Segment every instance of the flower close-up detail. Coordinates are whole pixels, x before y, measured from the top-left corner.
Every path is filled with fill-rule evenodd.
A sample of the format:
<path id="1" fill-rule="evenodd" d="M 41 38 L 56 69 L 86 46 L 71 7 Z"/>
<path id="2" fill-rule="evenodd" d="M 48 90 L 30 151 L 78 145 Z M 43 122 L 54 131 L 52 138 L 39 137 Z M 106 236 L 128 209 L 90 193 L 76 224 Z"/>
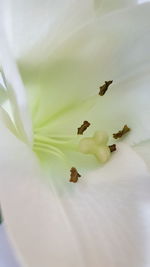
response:
<path id="1" fill-rule="evenodd" d="M 37 267 L 127 267 L 145 267 L 150 265 L 149 253 L 150 241 L 149 229 L 150 181 L 150 102 L 150 91 L 149 87 L 150 79 L 150 56 L 149 52 L 150 42 L 150 3 L 133 0 L 105 0 L 55 0 L 26 0 L 1 0 L 0 34 L 0 153 L 1 157 L 0 166 L 0 203 L 4 226 L 14 250 L 20 266 Z"/>

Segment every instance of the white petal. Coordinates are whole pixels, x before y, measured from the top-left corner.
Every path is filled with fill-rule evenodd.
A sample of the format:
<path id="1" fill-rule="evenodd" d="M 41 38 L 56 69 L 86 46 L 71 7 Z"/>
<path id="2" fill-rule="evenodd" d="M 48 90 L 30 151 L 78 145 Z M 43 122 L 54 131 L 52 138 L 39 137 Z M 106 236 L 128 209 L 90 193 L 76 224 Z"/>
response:
<path id="1" fill-rule="evenodd" d="M 144 163 L 128 146 L 120 145 L 117 153 L 113 156 L 111 161 L 98 170 L 88 174 L 87 176 L 80 178 L 80 182 L 76 184 L 69 183 L 67 177 L 64 183 L 63 190 L 59 190 L 55 184 L 55 176 L 51 177 L 49 182 L 45 179 L 37 165 L 37 162 L 32 153 L 25 145 L 21 143 L 1 126 L 1 157 L 0 168 L 1 172 L 0 179 L 0 191 L 2 208 L 5 221 L 7 228 L 17 252 L 22 260 L 22 266 L 35 267 L 47 267 L 51 266 L 60 267 L 97 267 L 101 266 L 112 267 L 123 267 L 127 266 L 138 267 L 143 267 L 150 263 L 148 260 L 148 246 L 149 241 L 148 230 L 145 226 L 145 216 L 143 212 L 145 205 L 149 205 L 149 195 L 148 191 L 149 183 L 149 177 Z"/>
<path id="2" fill-rule="evenodd" d="M 52 54 L 50 42 L 48 37 L 45 44 L 45 40 L 35 47 L 35 54 L 33 50 L 25 59 L 29 64 L 23 65 L 22 70 L 23 78 L 25 83 L 29 89 L 29 96 L 31 95 L 35 102 L 35 124 L 43 122 L 43 118 L 49 118 L 50 122 L 50 132 L 55 133 L 68 131 L 71 118 L 74 123 L 74 132 L 79 125 L 79 120 L 88 119 L 88 114 L 77 113 L 77 120 L 70 116 L 69 123 L 67 118 L 65 123 L 65 110 L 68 117 L 68 105 L 73 106 L 74 103 L 78 103 L 81 99 L 93 94 L 98 94 L 99 86 L 103 84 L 105 80 L 113 79 L 115 81 L 104 97 L 99 97 L 99 108 L 91 118 L 91 124 L 103 130 L 108 131 L 110 135 L 115 131 L 120 130 L 124 124 L 128 124 L 132 131 L 129 139 L 130 143 L 136 143 L 150 137 L 150 130 L 148 121 L 150 116 L 149 97 L 150 92 L 148 88 L 149 80 L 150 59 L 149 57 L 150 37 L 149 33 L 150 25 L 149 15 L 150 9 L 150 4 L 146 4 L 110 15 L 104 17 L 89 24 L 68 39 Z M 52 124 L 52 117 L 57 118 L 53 126 Z"/>
<path id="3" fill-rule="evenodd" d="M 142 142 L 139 144 L 135 146 L 134 147 L 135 151 L 137 151 L 142 157 L 145 161 L 150 171 L 150 140 L 146 140 L 148 141 Z"/>
<path id="4" fill-rule="evenodd" d="M 93 0 L 82 0 L 78 1 L 74 0 L 62 0 L 64 1 L 56 0 L 44 0 L 46 1 L 38 0 L 27 1 L 21 0 L 14 0 L 13 2 L 10 0 L 2 1 L 3 13 L 2 11 L 7 36 L 12 48 L 12 50 L 17 57 L 21 55 L 33 46 L 39 40 L 44 38 L 48 33 L 51 39 L 51 40 L 55 40 L 55 43 L 67 37 L 70 32 L 72 32 L 83 24 L 93 16 Z"/>
<path id="5" fill-rule="evenodd" d="M 14 60 L 8 44 L 6 38 L 5 32 L 2 24 L 1 17 L 0 19 L 0 37 L 1 35 L 0 42 L 0 60 L 1 74 L 0 79 L 2 80 L 5 91 L 7 98 L 10 102 L 11 110 L 15 124 L 23 139 L 28 142 L 28 138 L 31 142 L 32 138 L 31 121 L 28 112 L 27 102 L 26 91 L 22 82 L 21 78 L 19 74 L 18 69 Z"/>
<path id="6" fill-rule="evenodd" d="M 106 75 L 106 70 L 112 70 L 115 64 L 119 64 L 119 69 L 114 68 L 114 72 L 119 75 L 121 74 L 125 77 L 125 64 L 132 64 L 136 61 L 139 65 L 139 60 L 145 58 L 146 50 L 142 56 L 137 54 L 140 48 L 148 49 L 148 44 L 144 43 L 145 40 L 150 41 L 146 34 L 149 29 L 149 23 L 148 16 L 150 7 L 149 3 L 141 5 L 138 5 L 132 8 L 121 10 L 96 19 L 96 18 L 82 26 L 80 30 L 74 31 L 62 42 L 61 38 L 60 42 L 61 46 L 58 47 L 54 38 L 52 39 L 49 32 L 45 37 L 38 39 L 28 56 L 26 56 L 24 60 L 32 65 L 44 68 L 46 63 L 51 63 L 48 61 L 64 59 L 69 60 L 74 60 L 76 64 L 80 58 L 82 65 L 85 62 L 82 62 L 86 57 L 86 62 L 88 65 L 89 60 L 93 59 L 91 62 L 92 66 L 91 69 L 98 67 L 98 72 L 101 66 L 101 73 Z M 53 49 L 55 53 L 52 56 Z M 51 54 L 52 58 L 48 58 Z M 134 52 L 133 47 L 136 48 Z M 23 54 L 21 59 L 23 61 Z M 41 65 L 43 61 L 44 66 Z M 88 70 L 90 68 L 87 64 Z M 126 72 L 128 69 L 126 65 L 126 67 Z M 134 54 L 132 55 L 131 50 Z M 147 39 L 142 39 L 147 37 Z M 122 61 L 124 59 L 124 64 Z M 138 57 L 134 57 L 138 55 Z"/>
<path id="7" fill-rule="evenodd" d="M 111 88 L 102 99 L 100 103 L 96 107 L 93 111 L 93 115 L 96 112 L 97 116 L 93 117 L 91 113 L 91 118 L 94 125 L 98 125 L 98 119 L 99 121 L 101 130 L 105 128 L 111 137 L 113 132 L 115 133 L 122 129 L 126 123 L 132 130 L 124 137 L 124 141 L 125 141 L 133 145 L 145 140 L 148 140 L 150 136 L 150 126 L 148 122 L 150 117 L 150 107 L 149 103 L 150 93 L 149 88 L 150 79 L 149 74 L 149 70 L 141 73 L 119 82 L 111 86 Z M 98 118 L 98 115 L 98 114 L 102 114 L 102 118 Z M 113 138 L 111 138 L 111 142 L 115 142 Z"/>
<path id="8" fill-rule="evenodd" d="M 150 2 L 150 0 L 138 0 L 138 4 L 142 4 L 148 2 Z"/>
<path id="9" fill-rule="evenodd" d="M 92 18 L 95 13 L 95 9 L 99 11 L 100 14 L 105 14 L 106 12 L 129 6 L 131 6 L 137 2 L 136 0 L 129 1 L 121 0 L 113 0 L 115 1 L 107 0 L 84 0 L 80 1 L 72 0 L 73 1 L 65 0 L 61 1 L 59 0 L 55 1 L 49 0 L 44 1 L 38 0 L 39 1 L 34 0 L 26 2 L 23 0 L 16 0 L 12 2 L 11 0 L 6 0 L 1 2 L 1 8 L 3 8 L 2 14 L 4 23 L 8 38 L 14 53 L 18 57 L 27 50 L 35 44 L 38 40 L 45 37 L 48 32 L 51 36 L 51 40 L 55 38 L 55 43 L 65 39 L 71 31 L 72 32 Z"/>

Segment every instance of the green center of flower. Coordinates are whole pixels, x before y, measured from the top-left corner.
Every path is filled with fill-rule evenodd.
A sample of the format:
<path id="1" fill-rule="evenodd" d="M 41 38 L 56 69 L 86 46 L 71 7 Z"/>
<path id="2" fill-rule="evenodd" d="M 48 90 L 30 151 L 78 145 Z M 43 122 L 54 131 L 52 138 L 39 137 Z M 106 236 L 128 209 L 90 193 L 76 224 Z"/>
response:
<path id="1" fill-rule="evenodd" d="M 100 86 L 100 92 L 96 96 L 92 96 L 86 99 L 65 107 L 61 111 L 57 110 L 57 112 L 52 115 L 47 116 L 47 118 L 44 117 L 44 120 L 34 126 L 34 138 L 33 149 L 38 155 L 42 153 L 46 153 L 48 155 L 54 155 L 66 161 L 66 149 L 77 153 L 88 154 L 93 156 L 101 163 L 105 163 L 109 159 L 111 152 L 116 151 L 109 148 L 108 144 L 109 138 L 106 132 L 102 131 L 96 131 L 92 137 L 87 136 L 83 139 L 82 136 L 85 132 L 91 125 L 86 119 L 78 129 L 76 122 L 84 113 L 86 117 L 86 111 L 88 112 L 99 100 L 99 96 L 103 96 L 106 92 L 108 88 L 112 83 L 112 81 L 105 81 L 104 85 Z M 54 135 L 52 132 L 53 124 L 55 128 L 59 123 L 59 129 L 67 128 L 68 126 L 72 127 L 71 135 L 63 135 L 62 133 L 55 130 Z M 68 125 L 66 127 L 65 125 L 68 120 Z M 67 130 L 70 132 L 70 129 Z M 36 107 L 37 112 L 37 104 Z M 40 103 L 40 101 L 37 102 Z"/>
<path id="2" fill-rule="evenodd" d="M 50 156 L 54 156 L 64 161 L 71 169 L 71 175 L 70 182 L 77 182 L 78 178 L 81 176 L 75 167 L 71 167 L 74 165 L 75 154 L 84 156 L 89 155 L 96 158 L 99 163 L 106 163 L 110 157 L 111 152 L 116 151 L 116 144 L 109 145 L 109 135 L 104 131 L 95 130 L 87 136 L 86 132 L 93 125 L 92 121 L 83 120 L 82 126 L 78 127 L 78 124 L 81 119 L 86 117 L 89 111 L 99 100 L 99 96 L 104 96 L 112 82 L 113 81 L 106 81 L 100 88 L 99 94 L 90 97 L 86 99 L 72 102 L 64 103 L 59 100 L 59 102 L 54 103 L 54 109 L 49 106 L 48 98 L 45 95 L 43 91 L 39 90 L 39 96 L 34 86 L 33 91 L 36 97 L 29 101 L 31 104 L 31 108 L 33 123 L 33 141 L 32 150 L 41 158 L 44 153 L 44 162 L 46 157 L 49 161 Z M 27 143 L 27 140 L 21 120 L 19 117 L 19 108 L 12 90 L 4 77 L 5 87 L 3 91 L 7 90 L 7 96 L 10 102 L 12 109 L 12 119 L 5 109 L 1 108 L 1 112 L 6 125 L 18 138 Z M 117 133 L 113 134 L 114 139 L 120 138 L 130 130 L 126 124 L 122 130 Z M 82 137 L 84 133 L 85 137 Z M 69 150 L 69 156 L 67 155 Z"/>
<path id="3" fill-rule="evenodd" d="M 65 159 L 65 153 L 64 153 L 67 148 L 73 150 L 77 149 L 76 148 L 76 143 L 75 145 L 76 138 L 73 136 L 66 136 L 62 135 L 55 136 L 51 136 L 47 134 L 43 134 L 37 133 L 39 134 L 35 134 L 34 137 L 33 149 L 39 156 L 39 153 L 44 153 L 56 156 L 60 158 L 61 159 Z"/>

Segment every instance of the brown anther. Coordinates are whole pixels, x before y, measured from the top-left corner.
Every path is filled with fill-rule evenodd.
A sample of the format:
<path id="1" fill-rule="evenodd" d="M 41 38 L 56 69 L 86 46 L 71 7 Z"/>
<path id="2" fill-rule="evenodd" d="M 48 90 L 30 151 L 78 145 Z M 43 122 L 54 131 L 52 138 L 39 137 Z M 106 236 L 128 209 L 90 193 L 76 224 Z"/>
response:
<path id="1" fill-rule="evenodd" d="M 117 133 L 113 134 L 113 137 L 116 139 L 120 138 L 131 130 L 127 125 L 125 125 L 122 130 L 121 130 Z"/>
<path id="2" fill-rule="evenodd" d="M 90 123 L 88 121 L 84 121 L 82 125 L 81 126 L 80 128 L 79 126 L 77 133 L 78 135 L 82 135 L 86 129 L 90 126 Z"/>
<path id="3" fill-rule="evenodd" d="M 71 173 L 70 178 L 70 182 L 76 183 L 77 182 L 79 177 L 81 177 L 81 176 L 78 172 L 76 168 L 72 167 L 70 171 Z"/>
<path id="4" fill-rule="evenodd" d="M 109 80 L 111 81 L 105 81 L 105 83 L 99 88 L 100 90 L 99 95 L 102 96 L 105 94 L 108 89 L 108 87 L 112 84 L 113 80 Z"/>
<path id="5" fill-rule="evenodd" d="M 111 153 L 115 151 L 116 151 L 116 144 L 112 144 L 114 145 L 110 145 L 109 148 Z"/>

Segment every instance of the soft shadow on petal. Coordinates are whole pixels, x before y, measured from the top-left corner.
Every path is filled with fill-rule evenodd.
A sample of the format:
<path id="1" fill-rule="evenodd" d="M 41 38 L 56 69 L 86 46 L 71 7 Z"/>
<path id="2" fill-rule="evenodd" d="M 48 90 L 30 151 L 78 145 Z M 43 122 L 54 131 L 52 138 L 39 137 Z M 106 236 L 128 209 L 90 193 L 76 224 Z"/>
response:
<path id="1" fill-rule="evenodd" d="M 94 1 L 95 3 L 95 7 L 98 13 L 98 14 L 102 15 L 108 12 L 111 12 L 115 10 L 123 8 L 130 7 L 137 4 L 139 2 L 136 0 L 112 0 L 114 1 L 108 0 L 96 0 Z"/>
<path id="2" fill-rule="evenodd" d="M 74 0 L 70 1 L 68 0 L 58 1 L 47 0 L 43 2 L 42 0 L 34 0 L 27 2 L 15 0 L 12 4 L 12 0 L 6 0 L 2 2 L 2 6 L 3 10 L 2 14 L 7 36 L 15 56 L 20 57 L 34 45 L 38 41 L 44 38 L 48 33 L 51 37 L 51 40 L 55 41 L 55 44 L 65 39 L 69 34 L 77 29 L 90 20 L 94 17 L 96 10 L 96 15 L 103 15 L 108 12 L 121 8 L 133 6 L 138 1 L 134 0 L 130 1 L 120 0 L 113 0 L 115 1 L 107 0 L 85 0 Z"/>
<path id="3" fill-rule="evenodd" d="M 3 20 L 8 39 L 12 49 L 13 53 L 16 57 L 20 57 L 32 47 L 39 41 L 44 38 L 48 33 L 52 42 L 52 40 L 56 43 L 63 40 L 72 32 L 84 24 L 93 17 L 94 13 L 94 5 L 92 0 L 62 0 L 64 1 L 56 0 L 44 0 L 46 1 L 38 0 L 25 1 L 23 0 L 14 0 L 13 2 L 10 0 L 3 0 L 2 3 L 3 13 L 2 11 Z"/>
<path id="4" fill-rule="evenodd" d="M 106 74 L 107 69 L 114 73 L 118 74 L 126 75 L 125 69 L 123 70 L 125 64 L 134 64 L 139 62 L 145 58 L 146 51 L 142 51 L 145 53 L 136 58 L 138 49 L 145 47 L 147 50 L 148 44 L 142 42 L 149 30 L 149 23 L 148 16 L 150 7 L 149 3 L 141 5 L 137 5 L 131 8 L 123 9 L 92 20 L 84 25 L 78 30 L 72 32 L 62 43 L 58 46 L 57 45 L 54 39 L 52 41 L 50 33 L 36 41 L 32 50 L 27 54 L 25 56 L 21 55 L 21 60 L 41 69 L 46 68 L 46 64 L 53 64 L 55 60 L 64 60 L 62 59 L 78 61 L 80 59 L 81 63 L 85 64 L 85 58 L 87 64 L 90 60 L 92 65 L 87 67 L 99 71 L 101 66 L 102 74 Z M 120 68 L 112 70 L 113 64 L 119 62 L 124 65 Z M 120 61 L 124 58 L 124 64 Z M 44 66 L 40 65 L 44 62 Z M 139 68 L 139 63 L 138 66 L 133 66 Z M 132 55 L 131 51 L 135 53 Z M 149 39 L 147 36 L 147 42 Z M 124 51 L 125 54 L 121 53 Z M 134 46 L 135 52 L 133 49 Z"/>
<path id="5" fill-rule="evenodd" d="M 150 171 L 150 140 L 146 140 L 148 141 L 142 142 L 139 144 L 135 146 L 134 147 L 135 151 L 137 151 L 142 157 L 146 163 Z"/>
<path id="6" fill-rule="evenodd" d="M 81 178 L 79 183 L 72 184 L 66 181 L 66 191 L 64 185 L 61 194 L 57 190 L 54 175 L 48 182 L 42 173 L 32 152 L 25 145 L 20 142 L 1 125 L 1 158 L 0 167 L 1 171 L 0 182 L 0 191 L 2 208 L 6 226 L 11 238 L 22 261 L 22 266 L 35 267 L 47 267 L 51 266 L 72 267 L 124 267 L 128 266 L 137 267 L 144 267 L 147 262 L 147 247 L 149 242 L 147 238 L 147 228 L 145 229 L 143 210 L 145 205 L 149 205 L 149 194 L 147 189 L 150 182 L 146 167 L 144 163 L 135 152 L 125 145 L 120 145 L 118 151 L 106 165 Z M 59 168 L 56 161 L 57 168 Z"/>

